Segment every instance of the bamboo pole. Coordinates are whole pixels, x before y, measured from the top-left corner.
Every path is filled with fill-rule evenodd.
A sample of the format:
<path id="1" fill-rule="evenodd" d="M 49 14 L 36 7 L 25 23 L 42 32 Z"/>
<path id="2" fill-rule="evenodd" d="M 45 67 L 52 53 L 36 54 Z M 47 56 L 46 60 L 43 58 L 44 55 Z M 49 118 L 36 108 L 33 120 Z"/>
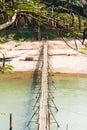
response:
<path id="1" fill-rule="evenodd" d="M 66 130 L 68 130 L 68 123 L 66 126 Z"/>
<path id="2" fill-rule="evenodd" d="M 10 129 L 8 130 L 12 130 L 12 113 L 10 113 Z"/>

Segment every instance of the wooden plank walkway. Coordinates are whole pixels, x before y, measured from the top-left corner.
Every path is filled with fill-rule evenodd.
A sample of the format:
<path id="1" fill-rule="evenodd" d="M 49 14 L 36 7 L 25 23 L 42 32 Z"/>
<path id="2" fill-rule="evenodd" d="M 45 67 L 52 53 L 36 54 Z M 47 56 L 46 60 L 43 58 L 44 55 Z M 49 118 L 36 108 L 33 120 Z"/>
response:
<path id="1" fill-rule="evenodd" d="M 42 74 L 41 89 L 40 104 L 39 113 L 38 126 L 38 130 L 50 130 L 50 121 L 49 106 L 49 101 L 48 103 L 49 99 L 48 86 L 48 54 L 47 50 L 48 52 L 47 45 L 48 44 L 44 43 L 43 58 L 43 63 Z"/>

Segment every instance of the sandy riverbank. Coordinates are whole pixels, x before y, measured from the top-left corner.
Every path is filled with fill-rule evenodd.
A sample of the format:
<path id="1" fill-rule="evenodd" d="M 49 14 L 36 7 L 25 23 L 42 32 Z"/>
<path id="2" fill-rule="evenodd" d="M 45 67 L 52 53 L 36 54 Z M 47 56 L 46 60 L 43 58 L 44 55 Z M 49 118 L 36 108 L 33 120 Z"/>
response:
<path id="1" fill-rule="evenodd" d="M 55 73 L 63 73 L 80 74 L 87 74 L 87 55 L 82 54 L 77 51 L 74 50 L 70 48 L 60 39 L 59 40 L 53 41 L 47 41 L 48 46 L 49 62 L 49 71 Z M 6 63 L 10 63 L 14 68 L 14 71 L 20 71 L 18 72 L 27 71 L 32 71 L 30 72 L 37 70 L 35 69 L 39 69 L 40 70 L 42 65 L 41 50 L 43 43 L 38 41 L 34 42 L 26 41 L 28 42 L 18 42 L 18 43 L 14 41 L 10 41 L 10 42 L 4 44 L 0 46 L 2 48 L 1 50 L 5 55 L 5 57 L 9 59 L 6 60 Z M 73 40 L 71 39 L 69 40 L 68 38 L 68 42 L 71 47 L 75 48 L 75 44 Z M 81 42 L 77 40 L 77 42 L 76 40 L 79 50 L 85 46 L 82 46 Z M 33 60 L 29 61 L 25 61 L 26 56 L 27 57 L 32 57 Z M 1 62 L 0 62 L 1 65 L 3 63 Z M 1 57 L 2 57 L 1 53 L 0 56 Z"/>

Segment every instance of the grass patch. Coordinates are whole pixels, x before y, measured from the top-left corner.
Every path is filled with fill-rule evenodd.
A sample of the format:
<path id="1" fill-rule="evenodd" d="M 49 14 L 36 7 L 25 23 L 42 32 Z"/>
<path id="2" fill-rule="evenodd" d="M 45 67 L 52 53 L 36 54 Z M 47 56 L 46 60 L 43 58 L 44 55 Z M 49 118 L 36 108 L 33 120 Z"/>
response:
<path id="1" fill-rule="evenodd" d="M 81 51 L 87 51 L 87 47 L 83 47 L 85 48 L 80 48 Z"/>

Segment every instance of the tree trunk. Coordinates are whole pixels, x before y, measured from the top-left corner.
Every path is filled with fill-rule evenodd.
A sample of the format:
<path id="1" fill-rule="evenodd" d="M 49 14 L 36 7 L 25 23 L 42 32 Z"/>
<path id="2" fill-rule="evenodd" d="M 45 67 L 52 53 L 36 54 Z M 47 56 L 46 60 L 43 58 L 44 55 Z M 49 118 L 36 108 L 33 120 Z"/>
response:
<path id="1" fill-rule="evenodd" d="M 71 26 L 74 26 L 74 14 L 72 13 L 71 12 L 72 20 Z"/>
<path id="2" fill-rule="evenodd" d="M 38 35 L 38 41 L 42 40 L 41 39 L 41 32 L 40 25 L 38 25 L 38 31 L 37 29 Z"/>
<path id="3" fill-rule="evenodd" d="M 78 15 L 78 19 L 79 25 L 79 29 L 81 29 L 81 20 L 79 14 Z"/>
<path id="4" fill-rule="evenodd" d="M 15 10 L 15 13 L 11 20 L 10 20 L 7 22 L 1 25 L 0 26 L 0 30 L 2 30 L 13 24 L 15 22 L 17 14 L 17 10 Z"/>

